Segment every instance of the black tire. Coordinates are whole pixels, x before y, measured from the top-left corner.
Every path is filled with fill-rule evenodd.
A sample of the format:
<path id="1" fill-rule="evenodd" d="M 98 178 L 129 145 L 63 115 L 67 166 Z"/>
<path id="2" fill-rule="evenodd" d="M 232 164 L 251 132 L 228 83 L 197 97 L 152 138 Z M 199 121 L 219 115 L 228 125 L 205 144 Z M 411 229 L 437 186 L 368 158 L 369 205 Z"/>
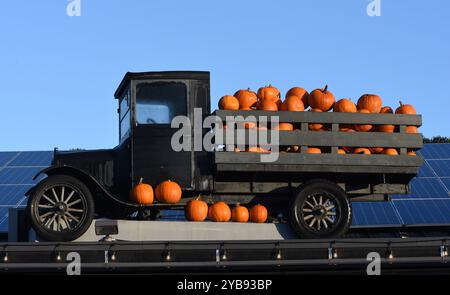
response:
<path id="1" fill-rule="evenodd" d="M 48 177 L 39 183 L 30 196 L 28 201 L 27 212 L 33 228 L 39 237 L 48 241 L 72 241 L 78 238 L 87 231 L 93 220 L 95 211 L 93 198 L 91 193 L 87 186 L 76 178 L 66 175 L 56 175 Z"/>
<path id="2" fill-rule="evenodd" d="M 301 186 L 291 200 L 289 207 L 289 221 L 292 228 L 299 237 L 304 238 L 335 238 L 340 237 L 346 233 L 351 223 L 352 213 L 351 204 L 347 197 L 346 193 L 338 186 L 334 183 L 326 180 L 316 180 L 308 182 Z"/>

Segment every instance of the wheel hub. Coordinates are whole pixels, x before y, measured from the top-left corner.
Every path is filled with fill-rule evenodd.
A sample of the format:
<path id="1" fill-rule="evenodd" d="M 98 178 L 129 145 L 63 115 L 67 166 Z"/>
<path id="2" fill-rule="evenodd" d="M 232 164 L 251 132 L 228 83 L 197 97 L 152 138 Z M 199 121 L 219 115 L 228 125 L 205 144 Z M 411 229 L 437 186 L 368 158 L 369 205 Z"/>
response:
<path id="1" fill-rule="evenodd" d="M 56 213 L 60 215 L 64 215 L 67 211 L 67 209 L 68 209 L 66 204 L 62 202 L 58 202 L 60 203 L 56 203 L 55 207 L 56 209 Z"/>
<path id="2" fill-rule="evenodd" d="M 316 218 L 324 218 L 327 212 L 326 208 L 323 206 L 317 206 L 313 208 L 312 213 Z"/>

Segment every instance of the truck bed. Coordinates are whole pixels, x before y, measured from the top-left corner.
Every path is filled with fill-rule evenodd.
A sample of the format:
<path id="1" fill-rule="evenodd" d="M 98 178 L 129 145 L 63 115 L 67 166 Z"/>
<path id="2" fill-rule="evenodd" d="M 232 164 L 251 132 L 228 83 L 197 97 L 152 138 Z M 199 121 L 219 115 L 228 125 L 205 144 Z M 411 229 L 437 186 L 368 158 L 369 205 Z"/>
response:
<path id="1" fill-rule="evenodd" d="M 406 126 L 421 126 L 422 120 L 421 115 L 375 114 L 345 113 L 324 113 L 280 111 L 276 112 L 264 111 L 238 111 L 218 110 L 213 113 L 223 121 L 234 117 L 236 122 L 242 122 L 254 115 L 259 122 L 260 116 L 278 116 L 279 122 L 286 122 L 293 123 L 298 129 L 291 131 L 279 131 L 279 146 L 300 146 L 300 153 L 280 153 L 278 159 L 273 162 L 261 162 L 261 153 L 257 153 L 226 151 L 216 151 L 214 155 L 214 161 L 216 172 L 233 172 L 246 171 L 263 173 L 268 172 L 362 173 L 375 174 L 406 174 L 410 176 L 405 178 L 408 182 L 416 173 L 424 160 L 419 156 L 407 155 L 408 149 L 417 150 L 423 146 L 421 134 L 414 134 L 406 133 Z M 388 124 L 398 126 L 395 133 L 373 132 L 339 132 L 340 125 L 369 124 L 375 125 Z M 356 154 L 338 154 L 338 147 L 384 147 L 395 148 L 400 151 L 399 155 L 374 154 L 370 155 Z M 221 136 L 216 136 L 216 145 L 233 146 L 240 140 L 248 141 L 250 130 L 235 130 L 232 135 L 227 127 Z M 321 123 L 329 125 L 330 131 L 308 131 L 308 123 Z M 307 147 L 315 147 L 328 148 L 330 152 L 319 154 L 306 154 Z"/>

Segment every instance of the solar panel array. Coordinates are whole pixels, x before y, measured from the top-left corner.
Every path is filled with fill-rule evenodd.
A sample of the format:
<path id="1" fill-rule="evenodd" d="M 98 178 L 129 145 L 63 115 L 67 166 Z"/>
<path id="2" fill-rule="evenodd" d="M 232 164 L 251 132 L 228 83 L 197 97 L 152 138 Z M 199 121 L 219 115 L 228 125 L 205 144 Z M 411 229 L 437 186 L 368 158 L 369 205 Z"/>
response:
<path id="1" fill-rule="evenodd" d="M 428 144 L 418 153 L 426 159 L 417 177 L 411 182 L 411 195 L 392 195 L 392 202 L 366 202 L 362 203 L 354 202 L 353 207 L 353 227 L 367 227 L 417 225 L 450 225 L 450 144 Z M 26 206 L 25 192 L 37 183 L 42 177 L 33 181 L 32 177 L 40 170 L 50 165 L 53 152 L 43 151 L 41 152 L 0 152 L 0 232 L 8 232 L 8 208 Z M 180 220 L 184 218 L 182 212 L 172 212 L 166 214 L 164 218 L 168 220 Z"/>
<path id="2" fill-rule="evenodd" d="M 32 187 L 41 180 L 43 176 L 35 180 L 32 179 L 39 171 L 50 165 L 52 158 L 52 152 L 46 151 L 40 151 L 38 152 L 0 152 L 0 232 L 7 232 L 8 228 L 8 212 L 9 208 L 26 206 L 27 197 L 25 197 L 25 193 Z"/>
<path id="3" fill-rule="evenodd" d="M 354 210 L 353 223 L 354 226 L 383 226 L 446 225 L 450 224 L 450 144 L 427 144 L 417 153 L 423 157 L 425 161 L 418 174 L 411 182 L 411 193 L 407 195 L 392 195 L 392 202 L 376 203 L 353 203 Z"/>

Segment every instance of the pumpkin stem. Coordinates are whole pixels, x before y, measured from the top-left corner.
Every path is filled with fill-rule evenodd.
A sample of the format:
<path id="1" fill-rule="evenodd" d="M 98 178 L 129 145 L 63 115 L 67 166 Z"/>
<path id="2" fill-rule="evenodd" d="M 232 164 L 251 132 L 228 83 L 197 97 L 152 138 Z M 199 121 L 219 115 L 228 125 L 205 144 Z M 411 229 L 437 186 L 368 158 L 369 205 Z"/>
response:
<path id="1" fill-rule="evenodd" d="M 237 204 L 236 202 L 236 207 L 239 207 L 240 205 L 239 201 Z"/>
<path id="2" fill-rule="evenodd" d="M 139 184 L 142 184 L 143 180 L 142 176 L 139 181 Z"/>
<path id="3" fill-rule="evenodd" d="M 323 90 L 323 92 L 326 92 L 328 88 L 328 84 L 327 86 L 326 84 Z"/>
<path id="4" fill-rule="evenodd" d="M 402 101 L 399 101 L 400 106 L 404 106 L 403 105 Z"/>

